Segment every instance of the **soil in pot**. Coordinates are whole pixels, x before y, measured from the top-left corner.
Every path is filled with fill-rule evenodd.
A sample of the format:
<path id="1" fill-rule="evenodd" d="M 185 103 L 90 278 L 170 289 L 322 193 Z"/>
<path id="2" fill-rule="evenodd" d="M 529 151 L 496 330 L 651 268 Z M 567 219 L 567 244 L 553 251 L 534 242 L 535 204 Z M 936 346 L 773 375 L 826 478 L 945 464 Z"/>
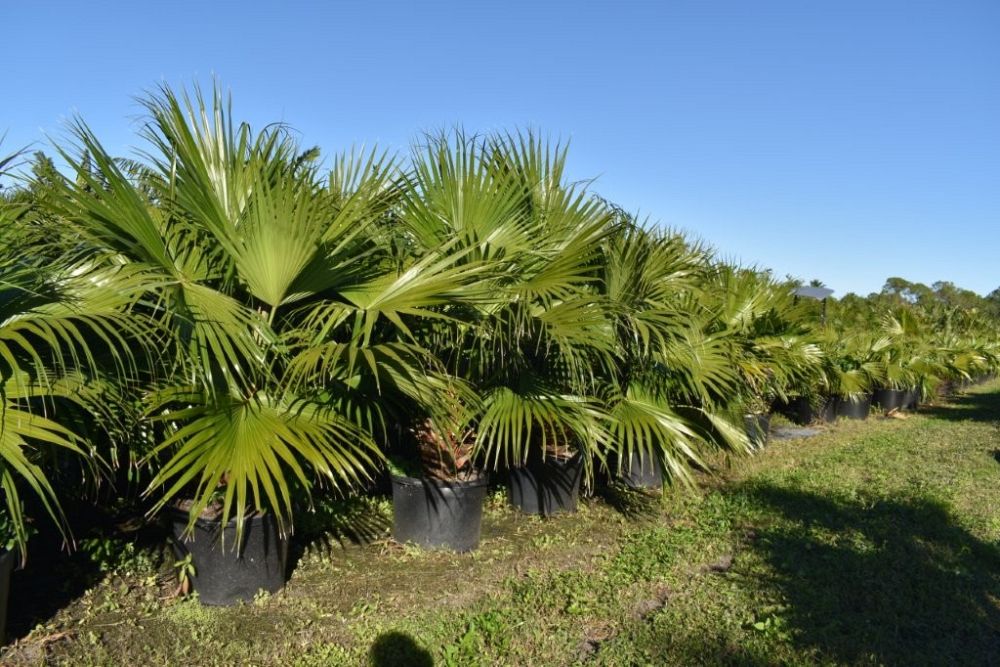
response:
<path id="1" fill-rule="evenodd" d="M 903 390 L 887 389 L 880 389 L 873 392 L 872 404 L 885 412 L 896 410 L 904 409 L 907 392 Z"/>
<path id="2" fill-rule="evenodd" d="M 194 571 L 190 578 L 193 590 L 197 593 L 201 603 L 214 606 L 232 605 L 241 601 L 251 601 L 260 590 L 272 593 L 279 591 L 287 581 L 287 563 L 288 541 L 280 537 L 274 514 L 267 513 L 245 518 L 242 544 L 237 545 L 237 526 L 235 518 L 223 525 L 220 519 L 200 518 L 196 521 L 192 540 L 182 537 L 188 522 L 188 513 L 178 510 L 171 516 L 175 551 L 179 559 L 191 554 Z"/>
<path id="3" fill-rule="evenodd" d="M 658 461 L 650 454 L 642 455 L 637 451 L 632 451 L 629 457 L 622 466 L 619 476 L 620 481 L 630 488 L 635 489 L 662 489 L 664 482 L 662 468 Z"/>
<path id="4" fill-rule="evenodd" d="M 871 406 L 871 396 L 867 394 L 863 395 L 850 397 L 838 397 L 836 401 L 836 416 L 843 417 L 856 420 L 864 420 L 868 418 Z"/>
<path id="5" fill-rule="evenodd" d="M 549 516 L 559 513 L 576 511 L 578 503 L 580 485 L 583 474 L 583 458 L 578 454 L 567 459 L 549 458 L 542 462 L 529 462 L 526 466 L 510 469 L 510 501 L 513 506 L 527 514 Z"/>
<path id="6" fill-rule="evenodd" d="M 761 448 L 768 443 L 770 423 L 770 414 L 759 413 L 757 414 L 748 414 L 744 415 L 744 422 L 747 435 L 752 445 L 756 448 Z"/>
<path id="7" fill-rule="evenodd" d="M 6 643 L 6 625 L 7 611 L 10 589 L 10 583 L 11 573 L 15 564 L 17 554 L 13 551 L 0 551 L 0 646 Z"/>
<path id="8" fill-rule="evenodd" d="M 393 517 L 393 538 L 399 542 L 411 542 L 427 548 L 443 548 L 461 552 L 473 550 L 479 545 L 483 507 L 487 489 L 488 476 L 481 474 L 468 481 L 447 481 L 428 478 L 417 478 L 400 475 L 392 475 Z"/>

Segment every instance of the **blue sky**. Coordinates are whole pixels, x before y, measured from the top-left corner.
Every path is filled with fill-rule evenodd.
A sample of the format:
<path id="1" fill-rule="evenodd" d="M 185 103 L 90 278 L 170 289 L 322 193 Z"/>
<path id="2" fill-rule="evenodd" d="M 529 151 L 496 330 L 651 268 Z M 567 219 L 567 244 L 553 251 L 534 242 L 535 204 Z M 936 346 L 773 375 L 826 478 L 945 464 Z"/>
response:
<path id="1" fill-rule="evenodd" d="M 876 291 L 890 274 L 928 283 L 942 278 L 985 294 L 1000 285 L 1000 3 L 995 0 L 733 1 L 565 2 L 99 2 L 7 2 L 2 11 L 5 55 L 0 125 L 6 151 L 62 133 L 64 120 L 79 112 L 113 152 L 126 154 L 135 144 L 136 96 L 160 83 L 210 85 L 213 76 L 233 92 L 236 115 L 256 125 L 281 119 L 301 132 L 303 141 L 332 153 L 360 143 L 402 150 L 422 131 L 460 124 L 470 131 L 531 127 L 571 142 L 570 166 L 573 177 L 595 178 L 599 193 L 664 225 L 681 228 L 712 244 L 727 258 L 825 282 L 839 293 Z"/>

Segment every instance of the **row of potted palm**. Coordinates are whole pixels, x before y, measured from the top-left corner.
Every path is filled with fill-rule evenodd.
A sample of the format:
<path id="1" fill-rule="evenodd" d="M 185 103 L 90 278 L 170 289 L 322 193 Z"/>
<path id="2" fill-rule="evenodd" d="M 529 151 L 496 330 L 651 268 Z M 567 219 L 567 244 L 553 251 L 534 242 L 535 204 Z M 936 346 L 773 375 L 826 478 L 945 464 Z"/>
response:
<path id="1" fill-rule="evenodd" d="M 84 443 L 91 461 L 127 460 L 146 473 L 150 515 L 168 514 L 196 557 L 195 586 L 205 603 L 253 596 L 262 581 L 247 581 L 223 558 L 223 576 L 213 577 L 207 551 L 246 553 L 259 542 L 265 589 L 280 586 L 284 569 L 284 538 L 291 532 L 295 510 L 317 486 L 354 488 L 389 462 L 400 496 L 397 536 L 470 549 L 479 538 L 474 521 L 463 534 L 439 539 L 432 524 L 449 514 L 435 501 L 469 485 L 481 491 L 487 472 L 508 470 L 516 482 L 512 498 L 528 511 L 550 514 L 571 503 L 581 480 L 589 484 L 597 469 L 619 469 L 635 461 L 684 480 L 707 448 L 746 449 L 746 436 L 726 419 L 720 407 L 736 383 L 696 307 L 708 256 L 676 236 L 647 230 L 564 177 L 565 150 L 524 134 L 471 138 L 458 133 L 427 137 L 408 162 L 377 153 L 341 156 L 322 174 L 314 150 L 301 150 L 285 127 L 274 126 L 258 134 L 233 122 L 224 96 L 189 96 L 164 89 L 146 102 L 150 121 L 142 132 L 150 148 L 139 162 L 113 158 L 82 121 L 73 126 L 77 147 L 59 150 L 72 175 L 50 174 L 33 225 L 46 235 L 46 256 L 84 255 L 117 300 L 107 305 L 115 326 L 90 330 L 50 348 L 63 353 L 99 345 L 112 361 L 74 357 L 74 371 L 94 375 L 84 386 L 108 402 L 126 437 Z M 406 515 L 405 491 L 415 489 L 416 514 Z"/>
<path id="2" fill-rule="evenodd" d="M 233 120 L 228 100 L 221 93 L 187 95 L 164 88 L 147 100 L 146 150 L 139 161 L 112 157 L 83 122 L 73 124 L 76 146 L 59 150 L 71 173 L 48 172 L 26 208 L 9 203 L 2 212 L 4 298 L 0 306 L 0 362 L 4 371 L 3 515 L 22 553 L 27 537 L 19 494 L 29 488 L 60 524 L 65 524 L 40 459 L 51 450 L 65 450 L 96 472 L 126 462 L 144 477 L 148 514 L 170 518 L 180 550 L 193 554 L 193 583 L 203 603 L 223 604 L 280 588 L 286 577 L 286 544 L 297 513 L 317 490 L 351 493 L 388 468 L 394 494 L 394 534 L 398 540 L 465 550 L 476 547 L 488 475 L 507 477 L 511 502 L 525 512 L 547 514 L 573 509 L 579 489 L 603 475 L 637 486 L 692 482 L 712 451 L 746 453 L 765 443 L 768 405 L 821 394 L 852 397 L 881 384 L 929 387 L 938 377 L 997 368 L 996 339 L 964 322 L 931 337 L 906 319 L 885 320 L 877 334 L 817 320 L 787 285 L 762 272 L 728 266 L 682 236 L 645 225 L 565 177 L 566 149 L 529 133 L 469 137 L 461 132 L 428 135 L 405 160 L 375 151 L 337 156 L 324 170 L 315 149 L 303 149 L 283 125 L 256 132 Z M 81 429 L 80 408 L 103 427 L 99 436 Z M 965 354 L 974 335 L 982 336 L 976 354 Z"/>
<path id="3" fill-rule="evenodd" d="M 876 299 L 852 301 L 835 309 L 829 321 L 813 327 L 813 334 L 821 353 L 812 374 L 807 374 L 794 390 L 797 398 L 782 406 L 793 419 L 802 423 L 814 420 L 831 421 L 839 416 L 860 419 L 866 419 L 872 406 L 886 411 L 913 409 L 923 400 L 957 384 L 967 383 L 995 372 L 1000 362 L 994 324 L 983 318 L 968 320 L 959 327 L 947 326 L 940 321 L 940 314 L 912 305 L 887 308 Z"/>

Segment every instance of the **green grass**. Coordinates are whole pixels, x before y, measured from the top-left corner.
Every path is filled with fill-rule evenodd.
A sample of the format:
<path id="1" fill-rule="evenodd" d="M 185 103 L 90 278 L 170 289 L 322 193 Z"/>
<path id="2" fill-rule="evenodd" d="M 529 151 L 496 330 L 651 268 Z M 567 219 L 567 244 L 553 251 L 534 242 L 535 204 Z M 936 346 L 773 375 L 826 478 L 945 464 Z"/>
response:
<path id="1" fill-rule="evenodd" d="M 206 609 L 193 601 L 159 600 L 170 583 L 137 571 L 111 575 L 0 655 L 5 663 L 100 664 L 488 665 L 835 664 L 990 664 L 1000 657 L 1000 385 L 991 383 L 954 402 L 905 419 L 838 423 L 812 439 L 774 443 L 757 458 L 735 463 L 694 494 L 670 493 L 658 498 L 621 493 L 585 503 L 578 514 L 544 521 L 507 511 L 500 496 L 490 499 L 481 550 L 473 554 L 429 553 L 379 540 L 366 546 L 312 545 L 303 555 L 286 590 L 238 608 Z M 384 524 L 388 509 L 384 501 L 365 508 L 366 532 Z"/>

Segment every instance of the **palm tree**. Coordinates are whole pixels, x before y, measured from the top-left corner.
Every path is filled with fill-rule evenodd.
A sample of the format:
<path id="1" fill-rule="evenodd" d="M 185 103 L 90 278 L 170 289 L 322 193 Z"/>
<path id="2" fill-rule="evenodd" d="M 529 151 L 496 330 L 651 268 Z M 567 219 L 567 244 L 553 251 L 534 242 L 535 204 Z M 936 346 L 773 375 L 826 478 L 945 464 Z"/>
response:
<path id="1" fill-rule="evenodd" d="M 729 335 L 731 362 L 740 377 L 740 389 L 736 407 L 749 414 L 765 414 L 774 401 L 786 401 L 792 388 L 816 381 L 820 370 L 821 352 L 814 340 L 804 303 L 796 299 L 790 286 L 776 281 L 764 272 L 721 265 L 714 274 L 711 298 L 719 315 L 719 322 Z"/>
<path id="2" fill-rule="evenodd" d="M 651 464 L 666 473 L 667 480 L 693 484 L 692 468 L 707 469 L 706 451 L 746 452 L 749 446 L 746 437 L 725 414 L 730 396 L 737 391 L 738 379 L 729 357 L 730 334 L 714 324 L 718 318 L 709 305 L 708 295 L 713 269 L 709 252 L 676 234 L 643 228 L 630 215 L 617 211 L 622 223 L 604 245 L 600 284 L 612 324 L 615 362 L 610 372 L 602 375 L 600 392 L 609 438 L 609 449 L 621 475 L 624 467 L 637 459 L 642 470 Z"/>
<path id="3" fill-rule="evenodd" d="M 451 300 L 456 289 L 477 267 L 459 266 L 456 256 L 440 251 L 400 264 L 385 225 L 400 192 L 401 174 L 394 159 L 377 152 L 337 157 L 327 179 L 321 179 L 313 150 L 302 151 L 284 126 L 271 126 L 256 135 L 247 124 L 235 125 L 229 103 L 217 89 L 207 101 L 199 90 L 193 96 L 163 88 L 144 102 L 151 119 L 143 134 L 151 148 L 138 165 L 112 159 L 82 120 L 73 126 L 81 151 L 60 151 L 75 171 L 75 180 L 63 179 L 53 208 L 110 264 L 128 267 L 144 276 L 144 294 L 137 306 L 140 316 L 155 324 L 163 338 L 162 354 L 152 361 L 143 395 L 151 440 L 141 458 L 153 474 L 147 492 L 154 500 L 152 513 L 187 498 L 189 533 L 201 514 L 215 505 L 223 523 L 234 517 L 239 533 L 248 515 L 267 510 L 275 516 L 282 534 L 291 531 L 295 496 L 322 482 L 342 490 L 369 477 L 382 458 L 372 434 L 382 425 L 394 395 L 420 401 L 433 391 L 432 358 L 413 342 L 414 323 L 431 314 L 430 308 Z"/>
<path id="4" fill-rule="evenodd" d="M 140 283 L 130 268 L 103 265 L 80 252 L 65 253 L 47 247 L 26 216 L 32 197 L 18 194 L 0 199 L 0 444 L 0 487 L 3 497 L 3 522 L 10 532 L 2 546 L 19 550 L 24 559 L 28 535 L 22 491 L 32 493 L 67 538 L 71 533 L 42 461 L 46 456 L 60 451 L 82 456 L 92 454 L 81 424 L 64 418 L 73 405 L 93 411 L 92 399 L 102 373 L 123 371 L 131 365 L 130 343 L 123 332 L 129 331 L 128 306 Z M 13 156 L 0 160 L 0 174 L 13 163 Z M 84 465 L 94 470 L 95 459 L 83 458 Z"/>
<path id="5" fill-rule="evenodd" d="M 550 145 L 531 134 L 470 137 L 459 132 L 431 136 L 415 151 L 412 186 L 400 211 L 400 224 L 414 254 L 421 256 L 444 246 L 464 264 L 482 267 L 481 294 L 449 314 L 451 326 L 425 342 L 452 375 L 472 390 L 471 403 L 448 414 L 462 415 L 462 423 L 441 430 L 431 418 L 431 430 L 467 433 L 465 444 L 470 453 L 479 452 L 486 467 L 523 466 L 533 457 L 565 456 L 571 451 L 580 451 L 588 469 L 602 435 L 594 398 L 593 367 L 609 363 L 608 324 L 595 286 L 601 242 L 611 228 L 608 210 L 580 187 L 564 183 L 565 147 Z"/>

